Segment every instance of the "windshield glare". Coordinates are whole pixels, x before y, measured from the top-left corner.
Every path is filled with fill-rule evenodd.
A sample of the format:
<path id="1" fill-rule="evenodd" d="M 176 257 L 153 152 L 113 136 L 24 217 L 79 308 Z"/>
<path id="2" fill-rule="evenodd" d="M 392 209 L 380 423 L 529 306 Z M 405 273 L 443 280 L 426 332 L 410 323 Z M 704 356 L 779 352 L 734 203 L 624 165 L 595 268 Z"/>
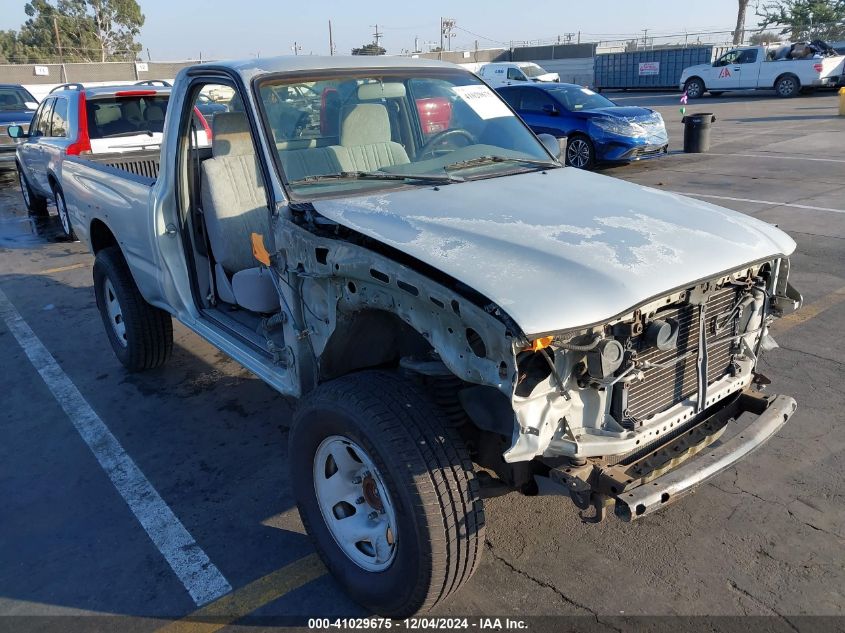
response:
<path id="1" fill-rule="evenodd" d="M 602 108 L 615 107 L 615 103 L 587 88 L 583 88 L 572 86 L 559 88 L 549 91 L 561 104 L 567 111 L 576 111 Z"/>
<path id="2" fill-rule="evenodd" d="M 528 77 L 535 77 L 547 74 L 548 72 L 541 67 L 535 64 L 527 64 L 529 65 L 519 66 L 520 70 Z"/>
<path id="3" fill-rule="evenodd" d="M 517 159 L 552 162 L 549 154 L 497 94 L 470 73 L 458 70 L 404 69 L 333 76 L 328 73 L 305 80 L 267 79 L 257 86 L 266 125 L 273 135 L 284 176 L 294 194 L 307 197 L 353 193 L 425 183 L 413 180 L 413 176 L 450 176 L 463 180 L 540 168 Z M 368 178 L 337 177 L 345 173 L 368 173 Z M 474 160 L 485 156 L 506 159 L 497 161 Z M 376 177 L 388 173 L 394 180 Z"/>

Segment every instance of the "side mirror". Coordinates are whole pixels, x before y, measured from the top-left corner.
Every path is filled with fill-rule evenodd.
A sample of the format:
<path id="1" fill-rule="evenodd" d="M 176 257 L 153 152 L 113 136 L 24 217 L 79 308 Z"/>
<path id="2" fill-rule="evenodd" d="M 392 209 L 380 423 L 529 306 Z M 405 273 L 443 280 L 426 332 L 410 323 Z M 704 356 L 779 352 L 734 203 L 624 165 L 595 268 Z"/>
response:
<path id="1" fill-rule="evenodd" d="M 564 153 L 566 138 L 559 139 L 550 134 L 543 133 L 538 135 L 538 138 L 544 146 L 554 158 L 560 161 Z"/>
<path id="2" fill-rule="evenodd" d="M 10 137 L 14 139 L 19 139 L 24 138 L 28 136 L 28 134 L 24 132 L 23 127 L 19 125 L 11 125 L 7 127 L 7 132 Z"/>
<path id="3" fill-rule="evenodd" d="M 548 115 L 555 116 L 559 115 L 559 111 L 557 107 L 552 104 L 546 104 L 542 106 L 543 112 Z"/>

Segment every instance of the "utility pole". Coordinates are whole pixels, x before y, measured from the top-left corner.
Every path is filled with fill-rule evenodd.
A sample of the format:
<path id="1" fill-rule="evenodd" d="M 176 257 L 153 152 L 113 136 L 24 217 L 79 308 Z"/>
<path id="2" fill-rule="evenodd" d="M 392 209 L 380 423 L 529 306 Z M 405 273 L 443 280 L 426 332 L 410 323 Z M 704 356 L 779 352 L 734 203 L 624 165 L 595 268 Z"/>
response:
<path id="1" fill-rule="evenodd" d="M 60 34 L 57 24 L 57 17 L 54 15 L 52 20 L 54 29 L 59 56 L 60 63 L 62 64 L 64 63 L 62 46 Z"/>
<path id="2" fill-rule="evenodd" d="M 299 44 L 295 41 L 293 46 L 291 47 L 294 52 L 295 55 L 298 55 L 298 52 L 302 49 L 301 45 L 297 45 Z"/>
<path id="3" fill-rule="evenodd" d="M 333 41 L 332 24 L 331 20 L 328 20 L 329 43 L 329 48 L 330 56 L 334 56 L 335 48 Z"/>
<path id="4" fill-rule="evenodd" d="M 644 36 L 643 37 L 643 49 L 646 49 L 647 47 L 647 35 L 648 29 L 643 29 Z"/>
<path id="5" fill-rule="evenodd" d="M 443 49 L 443 44 L 444 38 L 446 39 L 448 50 L 451 51 L 451 38 L 455 35 L 452 31 L 456 25 L 456 20 L 449 18 L 441 18 L 441 52 Z"/>

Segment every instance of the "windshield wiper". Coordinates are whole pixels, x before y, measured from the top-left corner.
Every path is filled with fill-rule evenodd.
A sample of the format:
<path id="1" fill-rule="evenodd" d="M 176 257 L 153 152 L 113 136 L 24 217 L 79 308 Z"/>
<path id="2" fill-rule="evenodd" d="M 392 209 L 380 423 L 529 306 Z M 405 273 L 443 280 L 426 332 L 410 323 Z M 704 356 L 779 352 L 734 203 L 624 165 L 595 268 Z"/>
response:
<path id="1" fill-rule="evenodd" d="M 146 129 L 142 130 L 138 130 L 119 133 L 107 134 L 102 136 L 101 138 L 115 138 L 132 136 L 147 135 L 153 137 L 155 133 L 153 131 Z"/>
<path id="2" fill-rule="evenodd" d="M 455 182 L 463 182 L 463 178 L 458 177 L 447 174 L 440 175 L 436 174 L 396 174 L 380 172 L 364 171 L 347 171 L 338 173 L 310 176 L 294 180 L 289 183 L 294 185 L 315 183 L 319 182 L 335 180 L 373 180 L 396 181 L 415 180 L 420 181 L 435 182 L 443 184 Z"/>
<path id="3" fill-rule="evenodd" d="M 508 157 L 493 155 L 485 155 L 474 158 L 450 163 L 444 166 L 444 170 L 455 169 L 478 166 L 491 163 L 518 162 L 531 165 L 535 165 L 550 168 L 561 167 L 560 163 L 547 160 L 517 157 Z"/>

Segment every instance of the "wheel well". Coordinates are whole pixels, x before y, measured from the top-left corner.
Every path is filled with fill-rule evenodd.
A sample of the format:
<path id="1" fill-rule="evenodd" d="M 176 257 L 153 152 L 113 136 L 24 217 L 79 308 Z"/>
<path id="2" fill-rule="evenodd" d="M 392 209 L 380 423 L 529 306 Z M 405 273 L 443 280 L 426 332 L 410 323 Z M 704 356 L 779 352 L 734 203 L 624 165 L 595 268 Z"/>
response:
<path id="1" fill-rule="evenodd" d="M 52 191 L 56 191 L 55 190 L 59 185 L 58 186 L 58 181 L 55 175 L 51 172 L 49 173 L 48 174 L 48 182 Z"/>
<path id="2" fill-rule="evenodd" d="M 95 254 L 106 247 L 119 245 L 116 238 L 106 224 L 100 220 L 94 219 L 91 224 L 89 234 L 89 239 L 92 251 Z"/>
<path id="3" fill-rule="evenodd" d="M 685 82 L 685 86 L 689 83 L 694 80 L 698 80 L 706 89 L 706 85 L 703 79 L 699 76 L 693 76 L 688 78 Z"/>
<path id="4" fill-rule="evenodd" d="M 791 72 L 784 72 L 776 78 L 775 83 L 774 81 L 773 87 L 776 87 L 779 81 L 784 78 L 788 76 L 794 78 L 799 88 L 801 85 L 800 78 L 799 80 L 798 76 Z"/>
<path id="5" fill-rule="evenodd" d="M 422 335 L 394 314 L 380 310 L 365 310 L 358 312 L 339 316 L 337 326 L 328 341 L 320 357 L 320 378 L 321 382 L 366 368 L 397 366 L 400 358 L 404 356 L 423 356 L 433 349 Z"/>

